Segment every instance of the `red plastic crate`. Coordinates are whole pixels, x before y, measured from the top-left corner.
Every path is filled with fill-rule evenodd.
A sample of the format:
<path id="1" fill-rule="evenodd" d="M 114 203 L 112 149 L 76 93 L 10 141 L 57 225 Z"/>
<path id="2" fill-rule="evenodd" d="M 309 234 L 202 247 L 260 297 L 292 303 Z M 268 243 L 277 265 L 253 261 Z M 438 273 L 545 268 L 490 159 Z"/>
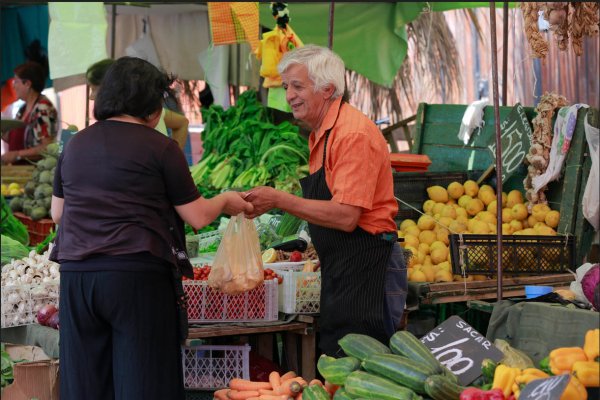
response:
<path id="1" fill-rule="evenodd" d="M 276 321 L 278 317 L 278 280 L 268 280 L 253 290 L 236 295 L 226 295 L 210 287 L 206 281 L 185 280 L 183 284 L 183 288 L 188 297 L 188 322 L 193 323 L 218 322 L 242 322 L 265 321 Z"/>
<path id="2" fill-rule="evenodd" d="M 29 243 L 31 245 L 36 245 L 40 243 L 50 234 L 51 230 L 55 228 L 55 224 L 53 220 L 46 218 L 36 221 L 33 220 L 28 216 L 20 212 L 15 212 L 14 216 L 22 222 L 27 228 L 29 235 L 30 240 Z"/>
<path id="3" fill-rule="evenodd" d="M 430 158 L 426 155 L 422 154 L 398 153 L 390 153 L 390 157 L 391 165 L 394 170 L 398 172 L 412 172 L 427 171 L 429 166 L 431 162 Z"/>

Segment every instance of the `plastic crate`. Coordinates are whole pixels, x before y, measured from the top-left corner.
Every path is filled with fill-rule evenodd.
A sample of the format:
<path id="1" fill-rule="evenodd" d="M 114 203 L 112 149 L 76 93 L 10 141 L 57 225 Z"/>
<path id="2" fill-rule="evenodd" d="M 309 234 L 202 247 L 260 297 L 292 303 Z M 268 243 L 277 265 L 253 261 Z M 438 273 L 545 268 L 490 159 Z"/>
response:
<path id="1" fill-rule="evenodd" d="M 390 162 L 393 169 L 398 172 L 422 172 L 426 171 L 431 163 L 430 158 L 426 155 L 421 154 L 401 153 L 390 153 Z"/>
<path id="2" fill-rule="evenodd" d="M 50 233 L 52 229 L 54 229 L 55 225 L 54 220 L 46 218 L 36 221 L 35 221 L 30 217 L 21 212 L 15 212 L 14 216 L 22 222 L 27 228 L 29 235 L 29 245 L 31 246 L 36 245 L 42 242 Z"/>
<path id="3" fill-rule="evenodd" d="M 312 314 L 320 312 L 321 271 L 313 272 L 302 272 L 304 263 L 276 263 L 274 264 L 265 264 L 265 269 L 267 266 L 271 268 L 278 274 L 282 276 L 283 280 L 279 287 L 279 311 L 288 314 Z"/>
<path id="4" fill-rule="evenodd" d="M 3 286 L 1 293 L 1 328 L 5 328 L 32 324 L 37 322 L 36 318 L 37 312 L 41 307 L 47 304 L 54 304 L 58 309 L 59 303 L 59 282 L 55 281 L 36 285 Z"/>
<path id="5" fill-rule="evenodd" d="M 23 186 L 31 179 L 33 172 L 36 167 L 32 165 L 3 165 L 0 171 L 1 179 L 1 183 L 5 184 L 16 183 Z"/>
<path id="6" fill-rule="evenodd" d="M 188 322 L 193 323 L 218 322 L 237 322 L 276 321 L 278 317 L 277 305 L 278 301 L 277 280 L 266 281 L 255 289 L 236 295 L 230 295 L 224 294 L 210 287 L 207 281 L 201 281 L 185 280 L 183 284 L 184 291 L 188 297 Z"/>
<path id="7" fill-rule="evenodd" d="M 241 346 L 206 345 L 192 346 L 182 346 L 182 360 L 184 379 L 184 387 L 187 389 L 209 389 L 214 390 L 224 388 L 228 386 L 231 379 L 238 378 L 249 379 L 249 358 L 250 346 L 246 344 Z"/>
<path id="8" fill-rule="evenodd" d="M 503 273 L 524 275 L 529 274 L 543 274 L 562 273 L 575 269 L 574 247 L 575 237 L 569 236 L 505 235 L 502 241 L 502 267 Z M 462 265 L 465 274 L 497 274 L 497 236 L 491 235 L 462 234 L 462 240 L 460 235 L 452 234 L 449 236 L 453 270 L 454 274 L 462 274 Z"/>
<path id="9" fill-rule="evenodd" d="M 394 196 L 403 201 L 398 203 L 398 213 L 395 219 L 398 226 L 404 219 L 412 219 L 416 220 L 422 215 L 414 209 L 422 211 L 423 203 L 429 198 L 426 189 L 431 186 L 438 185 L 445 188 L 454 181 L 462 183 L 469 179 L 478 179 L 481 175 L 483 171 L 470 171 L 466 172 L 447 172 L 443 173 L 437 172 L 393 172 L 394 192 Z"/>

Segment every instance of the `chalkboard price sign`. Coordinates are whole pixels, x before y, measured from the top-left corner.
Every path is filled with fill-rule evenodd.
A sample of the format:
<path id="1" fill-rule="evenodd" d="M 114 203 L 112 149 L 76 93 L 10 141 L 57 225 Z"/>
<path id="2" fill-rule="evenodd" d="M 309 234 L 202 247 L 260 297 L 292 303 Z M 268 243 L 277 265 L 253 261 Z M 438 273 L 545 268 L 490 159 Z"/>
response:
<path id="1" fill-rule="evenodd" d="M 503 358 L 503 353 L 498 349 L 491 342 L 458 316 L 452 316 L 421 338 L 421 340 L 431 351 L 437 359 L 453 373 L 455 374 L 462 385 L 467 385 L 481 375 L 481 365 L 483 360 L 487 358 L 491 359 L 497 362 Z"/>
<path id="2" fill-rule="evenodd" d="M 527 384 L 520 393 L 519 400 L 559 400 L 561 397 L 570 380 L 570 374 L 562 374 L 564 375 L 559 375 L 548 378 L 538 379 Z"/>
<path id="3" fill-rule="evenodd" d="M 529 150 L 531 143 L 532 129 L 523 108 L 521 104 L 517 103 L 513 108 L 506 119 L 500 124 L 501 134 L 502 158 L 502 182 L 504 182 L 518 169 Z M 496 158 L 496 142 L 488 146 L 494 161 Z"/>

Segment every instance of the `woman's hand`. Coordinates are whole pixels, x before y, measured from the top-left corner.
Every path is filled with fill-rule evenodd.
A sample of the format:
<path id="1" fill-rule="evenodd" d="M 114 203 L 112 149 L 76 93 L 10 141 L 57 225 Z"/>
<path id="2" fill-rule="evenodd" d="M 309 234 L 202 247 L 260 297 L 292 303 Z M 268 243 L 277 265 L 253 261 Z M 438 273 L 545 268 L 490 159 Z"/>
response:
<path id="1" fill-rule="evenodd" d="M 236 215 L 240 213 L 250 214 L 253 212 L 254 208 L 252 204 L 244 199 L 244 195 L 243 193 L 231 191 L 232 192 L 226 192 L 221 195 L 225 197 L 226 202 L 224 207 L 223 212 L 229 215 Z"/>

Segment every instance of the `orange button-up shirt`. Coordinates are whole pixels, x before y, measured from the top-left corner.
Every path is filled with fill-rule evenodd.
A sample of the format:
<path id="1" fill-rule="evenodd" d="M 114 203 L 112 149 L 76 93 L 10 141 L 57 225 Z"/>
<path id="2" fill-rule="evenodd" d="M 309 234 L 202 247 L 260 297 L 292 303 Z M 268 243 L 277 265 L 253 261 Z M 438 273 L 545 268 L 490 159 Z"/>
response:
<path id="1" fill-rule="evenodd" d="M 311 132 L 309 139 L 309 148 L 310 152 L 309 167 L 311 174 L 319 170 L 322 165 L 325 134 L 328 129 L 332 128 L 327 144 L 325 171 L 326 182 L 335 202 L 361 207 L 363 211 L 357 225 L 369 233 L 395 232 L 397 228 L 394 219 L 398 211 L 397 203 L 394 197 L 392 173 L 388 146 L 382 134 L 373 122 L 357 109 L 338 98 L 330 107 L 319 130 Z"/>

